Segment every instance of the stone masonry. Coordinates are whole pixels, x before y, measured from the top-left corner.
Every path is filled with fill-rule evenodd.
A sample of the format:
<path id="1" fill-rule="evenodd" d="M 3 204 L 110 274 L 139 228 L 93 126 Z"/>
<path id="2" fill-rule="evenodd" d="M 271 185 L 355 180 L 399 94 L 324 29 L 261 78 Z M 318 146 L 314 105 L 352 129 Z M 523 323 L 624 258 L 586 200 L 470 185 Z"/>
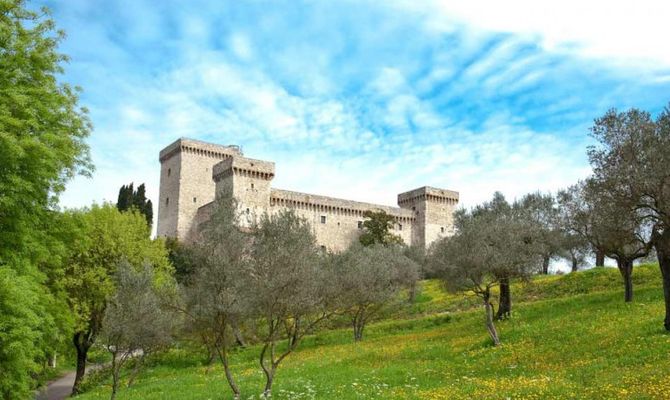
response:
<path id="1" fill-rule="evenodd" d="M 424 186 L 398 195 L 398 208 L 272 188 L 271 184 L 275 170 L 273 162 L 252 159 L 244 157 L 238 146 L 224 146 L 183 138 L 169 145 L 160 152 L 161 171 L 157 228 L 158 236 L 173 237 L 187 241 L 193 237 L 199 224 L 209 217 L 216 193 L 232 193 L 239 207 L 241 225 L 249 226 L 256 218 L 264 213 L 272 214 L 285 209 L 291 209 L 310 222 L 319 246 L 334 251 L 342 251 L 357 239 L 361 231 L 364 212 L 368 210 L 382 210 L 395 217 L 393 233 L 401 237 L 406 244 L 426 247 L 439 238 L 453 233 L 453 211 L 458 206 L 459 192 Z"/>

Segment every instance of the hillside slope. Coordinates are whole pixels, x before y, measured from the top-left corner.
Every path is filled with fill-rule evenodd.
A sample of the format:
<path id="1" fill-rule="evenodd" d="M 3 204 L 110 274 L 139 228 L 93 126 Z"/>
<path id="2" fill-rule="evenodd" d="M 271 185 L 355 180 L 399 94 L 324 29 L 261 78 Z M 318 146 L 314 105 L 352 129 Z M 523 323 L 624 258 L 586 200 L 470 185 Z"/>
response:
<path id="1" fill-rule="evenodd" d="M 483 322 L 483 312 L 478 308 L 437 315 L 439 309 L 466 308 L 472 301 L 441 293 L 436 282 L 427 281 L 419 303 L 408 307 L 401 312 L 408 318 L 383 321 L 370 327 L 363 342 L 355 345 L 348 330 L 327 331 L 308 338 L 297 353 L 291 355 L 280 367 L 274 390 L 275 399 L 544 399 L 548 398 L 563 399 L 670 399 L 670 337 L 662 329 L 663 304 L 658 266 L 645 266 L 636 269 L 635 302 L 625 305 L 618 271 L 611 269 L 602 269 L 557 277 L 541 277 L 532 283 L 513 287 L 517 300 L 513 319 L 498 324 L 503 345 L 497 348 L 491 347 Z M 176 349 L 156 360 L 140 377 L 134 386 L 119 393 L 119 399 L 210 399 L 231 398 L 220 364 L 209 368 L 202 364 L 203 354 L 193 349 Z M 245 398 L 258 398 L 264 379 L 257 363 L 258 348 L 250 348 L 235 352 L 232 361 Z M 109 381 L 105 380 L 77 399 L 85 400 L 109 398 Z"/>

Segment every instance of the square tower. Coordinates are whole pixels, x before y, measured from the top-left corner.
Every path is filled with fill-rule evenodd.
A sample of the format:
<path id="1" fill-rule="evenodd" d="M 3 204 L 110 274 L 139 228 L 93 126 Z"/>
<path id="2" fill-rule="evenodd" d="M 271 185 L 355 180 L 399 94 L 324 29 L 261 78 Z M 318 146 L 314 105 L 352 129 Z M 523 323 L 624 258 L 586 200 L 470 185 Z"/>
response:
<path id="1" fill-rule="evenodd" d="M 216 187 L 216 195 L 232 195 L 236 201 L 241 217 L 239 222 L 242 226 L 249 227 L 256 218 L 269 211 L 271 192 L 271 182 L 275 174 L 275 166 L 273 162 L 259 160 L 242 157 L 233 157 L 222 161 L 214 166 L 212 177 Z"/>
<path id="2" fill-rule="evenodd" d="M 410 209 L 414 212 L 415 220 L 412 235 L 412 245 L 424 247 L 428 247 L 435 241 L 443 237 L 454 234 L 453 213 L 458 205 L 459 192 L 425 186 L 414 190 L 402 193 L 398 195 L 398 204 L 400 208 Z"/>
<path id="3" fill-rule="evenodd" d="M 159 156 L 161 168 L 157 225 L 157 236 L 162 237 L 171 237 L 185 240 L 191 232 L 198 208 L 214 200 L 215 186 L 212 176 L 213 167 L 221 161 L 242 155 L 238 146 L 222 146 L 185 138 L 180 138 L 162 150 Z"/>

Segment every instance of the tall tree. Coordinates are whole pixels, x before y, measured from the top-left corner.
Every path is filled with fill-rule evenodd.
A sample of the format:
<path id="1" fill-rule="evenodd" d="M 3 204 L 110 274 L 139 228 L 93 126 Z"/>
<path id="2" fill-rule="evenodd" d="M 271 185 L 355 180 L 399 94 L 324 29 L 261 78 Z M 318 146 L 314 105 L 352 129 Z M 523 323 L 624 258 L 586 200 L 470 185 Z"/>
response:
<path id="1" fill-rule="evenodd" d="M 594 172 L 594 180 L 608 189 L 612 196 L 619 199 L 627 199 L 636 211 L 640 211 L 642 219 L 652 224 L 652 244 L 655 248 L 662 274 L 664 291 L 666 313 L 664 323 L 665 328 L 670 331 L 670 167 L 670 151 L 670 106 L 667 106 L 654 121 L 648 112 L 633 109 L 623 112 L 611 109 L 595 121 L 591 131 L 598 144 L 589 148 L 588 153 Z"/>
<path id="2" fill-rule="evenodd" d="M 291 211 L 283 211 L 275 215 L 264 215 L 253 229 L 252 261 L 248 270 L 246 288 L 254 296 L 251 298 L 256 317 L 261 320 L 263 329 L 259 334 L 261 342 L 260 364 L 266 378 L 264 397 L 270 397 L 277 368 L 284 359 L 296 349 L 303 336 L 329 315 L 330 311 L 326 309 L 327 302 L 324 298 L 328 285 L 324 278 L 324 270 L 321 266 L 322 262 L 311 227 L 308 222 Z M 287 341 L 280 352 L 277 345 L 282 338 Z"/>
<path id="3" fill-rule="evenodd" d="M 150 240 L 145 219 L 136 212 L 120 212 L 112 205 L 106 204 L 101 206 L 94 205 L 89 209 L 70 211 L 71 217 L 79 224 L 81 234 L 69 244 L 70 256 L 67 262 L 64 284 L 68 292 L 70 305 L 75 318 L 75 330 L 72 338 L 77 354 L 77 368 L 73 393 L 77 393 L 85 372 L 86 363 L 89 349 L 95 342 L 102 327 L 103 317 L 109 298 L 115 293 L 116 287 L 114 275 L 120 262 L 124 260 L 135 266 L 147 264 L 153 265 L 157 274 L 167 276 L 172 274 L 163 240 Z"/>
<path id="4" fill-rule="evenodd" d="M 88 147 L 85 142 L 91 130 L 91 125 L 84 109 L 79 107 L 78 90 L 60 81 L 67 57 L 57 50 L 65 34 L 57 29 L 46 8 L 39 13 L 27 10 L 23 0 L 2 0 L 0 4 L 0 277 L 0 324 L 3 328 L 0 334 L 0 357 L 3 361 L 0 376 L 0 396 L 7 398 L 27 397 L 36 362 L 44 353 L 50 336 L 58 337 L 50 328 L 55 326 L 55 320 L 61 318 L 54 289 L 49 282 L 49 276 L 41 270 L 42 265 L 57 267 L 50 258 L 54 252 L 51 244 L 58 246 L 49 233 L 53 221 L 51 210 L 55 207 L 66 182 L 77 174 L 89 175 L 92 170 Z"/>
<path id="5" fill-rule="evenodd" d="M 194 266 L 188 273 L 182 275 L 185 312 L 189 321 L 189 329 L 201 339 L 211 352 L 216 354 L 223 365 L 226 378 L 235 399 L 240 398 L 241 392 L 234 378 L 229 361 L 229 352 L 235 337 L 236 328 L 250 315 L 250 296 L 254 295 L 245 288 L 247 268 L 250 262 L 249 251 L 250 237 L 238 228 L 238 219 L 236 203 L 229 197 L 223 196 L 216 200 L 214 211 L 199 234 L 199 240 L 190 247 L 184 247 L 190 251 L 181 253 L 184 259 L 190 260 L 185 264 Z"/>
<path id="6" fill-rule="evenodd" d="M 367 210 L 363 214 L 366 219 L 363 223 L 363 232 L 359 238 L 360 243 L 366 246 L 377 244 L 385 245 L 398 244 L 402 244 L 403 242 L 402 238 L 390 232 L 395 223 L 395 217 L 382 210 L 376 211 Z"/>

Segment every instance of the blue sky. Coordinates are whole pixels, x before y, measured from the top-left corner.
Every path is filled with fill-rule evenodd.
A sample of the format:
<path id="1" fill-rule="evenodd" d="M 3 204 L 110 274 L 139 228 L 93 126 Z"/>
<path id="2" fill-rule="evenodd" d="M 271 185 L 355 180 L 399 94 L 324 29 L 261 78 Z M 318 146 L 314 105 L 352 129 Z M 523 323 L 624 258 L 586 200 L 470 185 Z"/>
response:
<path id="1" fill-rule="evenodd" d="M 594 118 L 611 108 L 639 107 L 657 114 L 670 100 L 670 30 L 667 23 L 670 7 L 662 2 L 642 1 L 618 7 L 614 2 L 532 2 L 512 0 L 506 2 L 326 1 L 117 1 L 69 0 L 47 2 L 57 23 L 69 35 L 60 49 L 71 57 L 63 79 L 84 88 L 80 103 L 89 108 L 95 129 L 89 141 L 97 170 L 92 179 L 76 178 L 61 197 L 63 206 L 74 207 L 115 199 L 121 184 L 146 182 L 151 199 L 157 204 L 160 149 L 182 136 L 225 144 L 239 144 L 247 156 L 276 161 L 275 187 L 393 205 L 398 192 L 428 185 L 460 191 L 464 206 L 484 201 L 497 189 L 512 198 L 533 190 L 557 190 L 589 174 L 584 148 L 591 142 L 587 131 Z"/>

